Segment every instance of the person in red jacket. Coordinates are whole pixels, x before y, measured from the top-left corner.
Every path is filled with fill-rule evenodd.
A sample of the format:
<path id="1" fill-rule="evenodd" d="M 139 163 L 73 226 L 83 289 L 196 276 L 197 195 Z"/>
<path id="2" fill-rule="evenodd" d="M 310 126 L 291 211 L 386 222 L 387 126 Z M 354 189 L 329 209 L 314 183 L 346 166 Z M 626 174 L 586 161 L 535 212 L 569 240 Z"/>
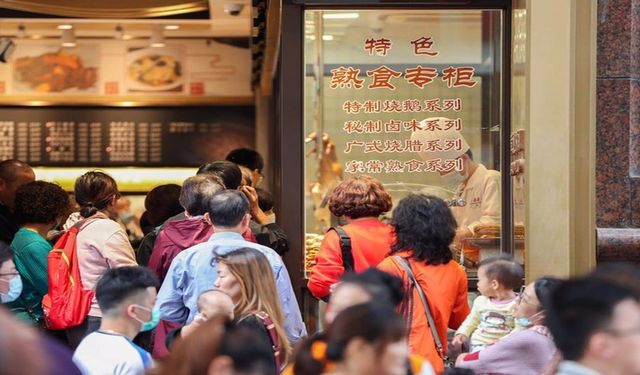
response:
<path id="1" fill-rule="evenodd" d="M 161 283 L 164 279 L 174 258 L 181 252 L 188 248 L 208 240 L 214 232 L 212 225 L 205 220 L 203 216 L 207 209 L 209 199 L 219 192 L 226 190 L 222 180 L 214 174 L 200 174 L 184 180 L 180 194 L 179 201 L 185 210 L 185 217 L 171 219 L 166 222 L 158 233 L 149 262 L 148 267 L 158 276 Z M 168 355 L 164 340 L 167 333 L 180 325 L 162 320 L 158 326 L 154 338 L 154 348 L 153 355 L 158 358 Z M 249 241 L 255 241 L 249 229 L 243 236 Z"/>
<path id="2" fill-rule="evenodd" d="M 353 264 L 353 271 L 361 272 L 372 266 L 376 266 L 390 251 L 394 238 L 392 227 L 380 221 L 378 217 L 392 208 L 391 198 L 379 180 L 365 175 L 357 177 L 349 178 L 338 185 L 333 191 L 328 202 L 329 208 L 333 215 L 346 218 L 347 225 L 341 227 L 350 239 Z M 329 230 L 326 234 L 318 253 L 316 263 L 312 270 L 308 285 L 308 289 L 316 298 L 325 299 L 329 296 L 332 285 L 338 282 L 345 271 L 340 238 L 336 230 Z"/>

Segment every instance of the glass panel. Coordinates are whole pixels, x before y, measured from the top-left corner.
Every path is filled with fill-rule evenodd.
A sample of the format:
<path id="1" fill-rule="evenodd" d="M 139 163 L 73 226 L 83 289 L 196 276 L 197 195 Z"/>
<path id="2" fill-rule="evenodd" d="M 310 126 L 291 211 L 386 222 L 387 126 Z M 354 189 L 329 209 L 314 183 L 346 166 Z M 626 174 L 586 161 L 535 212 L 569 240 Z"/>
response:
<path id="1" fill-rule="evenodd" d="M 304 127 L 306 138 L 305 186 L 309 187 L 305 197 L 305 228 L 307 235 L 307 267 L 312 265 L 315 251 L 325 230 L 339 222 L 323 204 L 331 190 L 341 179 L 367 173 L 383 182 L 396 203 L 410 192 L 433 194 L 449 201 L 459 225 L 455 257 L 471 269 L 480 258 L 500 253 L 500 163 L 502 111 L 502 10 L 405 10 L 326 11 L 310 10 L 305 12 L 305 110 Z"/>

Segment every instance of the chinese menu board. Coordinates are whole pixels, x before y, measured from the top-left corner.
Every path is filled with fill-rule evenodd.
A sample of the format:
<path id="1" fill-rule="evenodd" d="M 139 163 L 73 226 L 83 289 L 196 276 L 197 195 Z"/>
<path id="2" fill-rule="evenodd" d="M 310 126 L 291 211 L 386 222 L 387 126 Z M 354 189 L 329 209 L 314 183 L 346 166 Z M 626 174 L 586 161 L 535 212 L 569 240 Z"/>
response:
<path id="1" fill-rule="evenodd" d="M 120 96 L 151 95 L 155 97 L 170 96 L 227 96 L 240 97 L 252 95 L 250 83 L 251 69 L 251 57 L 249 49 L 236 47 L 205 40 L 173 40 L 164 47 L 153 48 L 137 41 L 104 41 L 84 39 L 74 48 L 62 48 L 57 42 L 32 40 L 17 40 L 15 50 L 9 62 L 0 66 L 0 100 L 9 99 L 13 95 L 27 95 L 31 98 L 62 98 L 83 95 L 90 97 L 110 96 L 116 99 Z"/>
<path id="2" fill-rule="evenodd" d="M 207 107 L 163 109 L 157 108 L 0 108 L 0 160 L 16 158 L 35 166 L 197 166 L 210 161 L 223 159 L 230 150 L 241 147 L 254 147 L 254 118 L 253 107 Z"/>
<path id="3" fill-rule="evenodd" d="M 461 151 L 463 147 L 462 137 L 427 137 L 426 141 L 410 136 L 417 131 L 435 132 L 439 131 L 448 132 L 452 129 L 459 133 L 463 128 L 463 121 L 457 114 L 463 110 L 464 100 L 460 97 L 424 99 L 424 94 L 417 98 L 400 98 L 396 95 L 398 80 L 422 90 L 428 89 L 430 84 L 437 80 L 446 84 L 446 88 L 472 88 L 478 83 L 474 78 L 475 70 L 474 66 L 447 66 L 440 69 L 428 66 L 429 58 L 440 55 L 436 48 L 436 41 L 430 36 L 421 36 L 407 43 L 396 43 L 386 38 L 366 38 L 363 42 L 363 51 L 368 55 L 376 55 L 383 58 L 401 48 L 409 49 L 415 56 L 423 58 L 425 63 L 403 69 L 393 68 L 383 64 L 371 69 L 362 69 L 350 66 L 341 66 L 331 70 L 330 90 L 353 88 L 357 90 L 386 90 L 389 99 L 345 100 L 341 108 L 350 119 L 345 120 L 343 130 L 353 139 L 346 143 L 343 153 L 349 156 L 355 148 L 359 148 L 364 155 L 368 155 L 367 160 L 345 160 L 345 172 L 353 174 L 365 173 L 369 174 L 394 173 L 449 172 L 454 169 L 460 171 L 462 167 L 458 156 L 451 158 L 434 158 L 422 160 L 416 157 L 404 162 L 393 157 L 399 153 L 428 153 L 438 156 L 440 152 Z M 376 115 L 381 113 L 390 115 L 407 114 L 413 118 L 407 120 L 392 118 L 385 120 L 376 119 Z M 358 139 L 362 133 L 382 136 L 371 140 Z M 428 117 L 436 113 L 443 117 Z M 426 117 L 431 118 L 422 121 Z"/>

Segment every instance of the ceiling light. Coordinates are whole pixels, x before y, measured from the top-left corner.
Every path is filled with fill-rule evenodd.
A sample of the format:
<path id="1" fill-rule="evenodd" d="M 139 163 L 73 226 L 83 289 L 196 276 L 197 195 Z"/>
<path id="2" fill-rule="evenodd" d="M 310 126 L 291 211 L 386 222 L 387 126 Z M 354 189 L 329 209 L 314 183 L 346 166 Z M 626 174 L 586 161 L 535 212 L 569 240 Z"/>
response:
<path id="1" fill-rule="evenodd" d="M 76 45 L 76 40 L 74 32 L 72 29 L 64 29 L 62 35 L 61 41 L 61 45 L 64 47 L 75 47 Z"/>
<path id="2" fill-rule="evenodd" d="M 159 27 L 155 27 L 152 32 L 150 39 L 150 46 L 153 47 L 164 47 L 165 45 L 165 41 L 164 36 L 162 30 L 163 29 Z"/>
<path id="3" fill-rule="evenodd" d="M 329 13 L 327 14 L 323 14 L 323 19 L 355 19 L 359 18 L 359 14 L 357 13 Z"/>
<path id="4" fill-rule="evenodd" d="M 73 29 L 73 25 L 69 24 L 62 24 L 57 26 L 57 28 L 60 30 L 69 30 Z"/>
<path id="5" fill-rule="evenodd" d="M 122 36 L 122 40 L 130 40 L 134 37 L 133 36 L 129 34 L 125 34 Z"/>
<path id="6" fill-rule="evenodd" d="M 24 25 L 23 24 L 19 24 L 17 29 L 16 36 L 18 39 L 22 39 L 25 38 L 26 34 L 26 29 Z"/>
<path id="7" fill-rule="evenodd" d="M 166 30 L 177 30 L 181 27 L 178 25 L 165 25 L 164 28 Z"/>
<path id="8" fill-rule="evenodd" d="M 331 35 L 325 34 L 324 36 L 323 34 L 323 38 L 322 36 L 323 41 L 331 41 L 335 39 L 333 35 Z"/>

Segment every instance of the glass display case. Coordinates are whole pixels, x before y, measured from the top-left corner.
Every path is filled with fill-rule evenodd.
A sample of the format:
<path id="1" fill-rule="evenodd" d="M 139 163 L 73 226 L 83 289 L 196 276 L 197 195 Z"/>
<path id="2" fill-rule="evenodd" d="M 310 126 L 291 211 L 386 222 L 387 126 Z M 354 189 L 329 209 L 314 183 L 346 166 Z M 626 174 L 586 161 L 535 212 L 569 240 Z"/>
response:
<path id="1" fill-rule="evenodd" d="M 351 176 L 368 174 L 382 181 L 396 203 L 409 193 L 427 193 L 447 200 L 459 225 L 458 235 L 453 249 L 459 262 L 472 271 L 480 259 L 502 252 L 502 187 L 503 158 L 511 156 L 503 153 L 504 112 L 503 87 L 505 71 L 503 51 L 504 14 L 503 10 L 426 10 L 414 9 L 354 10 L 312 10 L 304 11 L 304 137 L 306 158 L 304 163 L 305 275 L 311 268 L 323 234 L 330 226 L 338 224 L 338 218 L 332 217 L 326 205 L 328 194 L 340 181 Z"/>

